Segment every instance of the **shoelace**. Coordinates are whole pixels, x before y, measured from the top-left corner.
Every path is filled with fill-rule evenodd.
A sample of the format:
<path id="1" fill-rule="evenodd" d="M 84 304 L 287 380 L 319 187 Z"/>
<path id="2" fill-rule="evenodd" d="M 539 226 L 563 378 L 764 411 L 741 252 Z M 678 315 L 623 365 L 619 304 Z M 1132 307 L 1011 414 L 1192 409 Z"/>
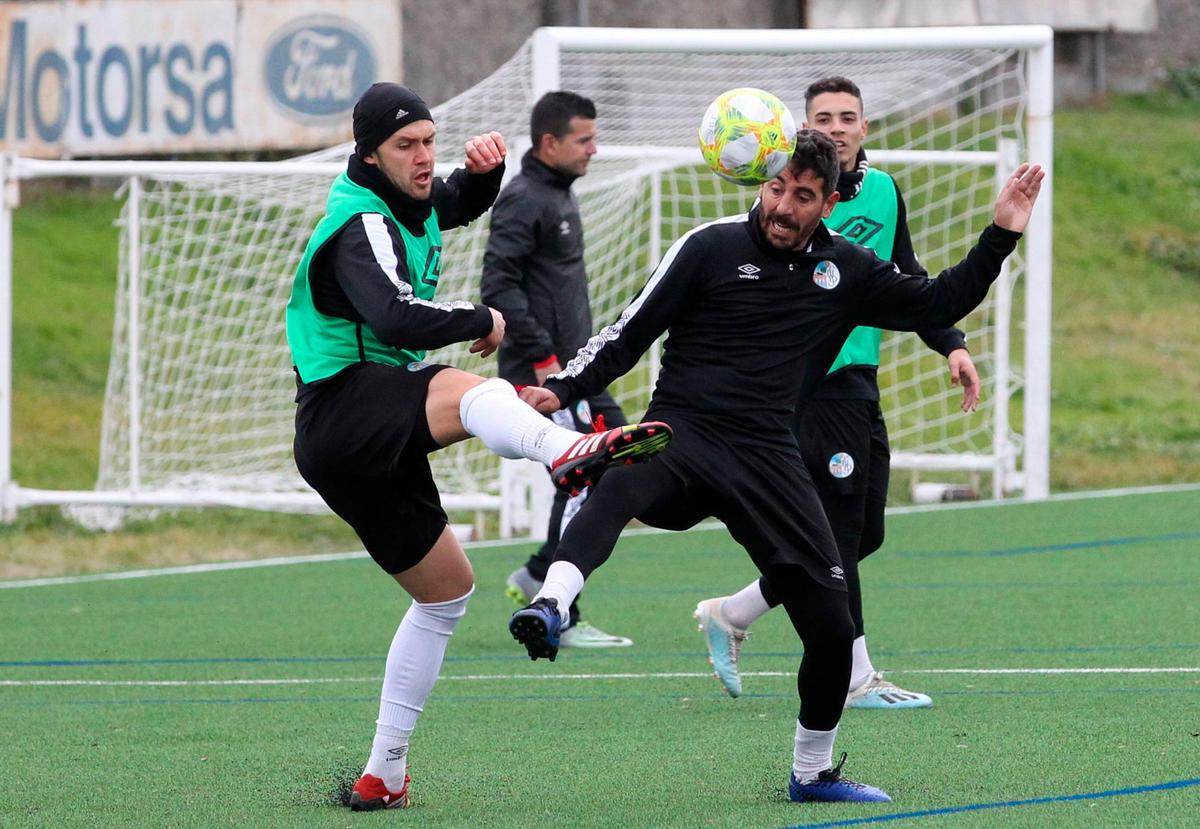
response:
<path id="1" fill-rule="evenodd" d="M 730 631 L 730 635 L 731 643 L 730 648 L 732 662 L 737 663 L 742 645 L 751 634 L 747 631 L 740 632 L 731 626 Z"/>
<path id="2" fill-rule="evenodd" d="M 865 689 L 882 690 L 901 690 L 895 684 L 885 679 L 882 672 L 875 671 L 864 687 Z"/>
<path id="3" fill-rule="evenodd" d="M 863 790 L 868 789 L 866 785 L 843 777 L 841 773 L 842 768 L 847 758 L 847 753 L 843 752 L 836 766 L 829 770 L 821 773 L 818 777 L 819 782 L 832 783 L 840 783 L 851 786 L 859 790 Z"/>
<path id="4" fill-rule="evenodd" d="M 841 770 L 847 758 L 847 752 L 843 752 L 836 766 L 831 769 L 829 773 L 833 779 L 841 779 Z"/>

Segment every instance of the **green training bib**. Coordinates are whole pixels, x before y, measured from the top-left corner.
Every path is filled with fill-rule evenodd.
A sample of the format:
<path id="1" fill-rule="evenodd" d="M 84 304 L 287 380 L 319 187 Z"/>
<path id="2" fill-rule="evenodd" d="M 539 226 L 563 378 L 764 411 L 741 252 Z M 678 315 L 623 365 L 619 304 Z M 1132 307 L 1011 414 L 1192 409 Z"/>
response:
<path id="1" fill-rule="evenodd" d="M 433 301 L 440 271 L 442 243 L 436 210 L 432 211 L 424 226 L 425 236 L 415 236 L 396 220 L 385 202 L 372 191 L 353 182 L 342 172 L 331 186 L 324 216 L 310 237 L 297 271 L 286 311 L 286 330 L 293 361 L 302 381 L 307 383 L 330 377 L 353 363 L 372 362 L 401 366 L 422 360 L 426 351 L 398 348 L 380 342 L 368 325 L 321 313 L 313 302 L 309 268 L 317 254 L 331 238 L 357 216 L 366 213 L 381 214 L 399 230 L 403 241 L 413 295 L 420 300 Z M 390 237 L 385 240 L 389 254 L 392 249 Z"/>

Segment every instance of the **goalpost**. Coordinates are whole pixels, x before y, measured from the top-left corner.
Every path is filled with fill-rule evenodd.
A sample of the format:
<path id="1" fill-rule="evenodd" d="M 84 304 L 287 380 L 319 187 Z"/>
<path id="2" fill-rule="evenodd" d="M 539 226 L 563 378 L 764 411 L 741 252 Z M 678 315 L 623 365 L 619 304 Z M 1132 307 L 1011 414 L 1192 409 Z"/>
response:
<path id="1" fill-rule="evenodd" d="M 318 509 L 321 503 L 295 472 L 291 451 L 294 383 L 283 328 L 283 309 L 306 238 L 321 215 L 329 182 L 344 166 L 350 144 L 284 162 L 56 162 L 7 157 L 0 168 L 0 506 L 6 516 L 35 503 L 105 508 L 218 504 L 271 509 Z M 509 173 L 517 170 L 532 104 L 546 90 L 569 88 L 597 102 L 600 151 L 575 187 L 582 210 L 596 328 L 616 318 L 673 240 L 701 221 L 749 208 L 756 190 L 726 185 L 703 167 L 695 141 L 700 115 L 716 95 L 732 86 L 757 86 L 774 92 L 802 119 L 805 86 L 820 76 L 842 73 L 861 86 L 871 127 L 865 147 L 872 162 L 895 176 L 906 199 L 915 251 L 932 274 L 963 257 L 989 219 L 998 183 L 1020 159 L 1051 166 L 1053 82 L 1052 31 L 1044 26 L 846 30 L 541 29 L 491 77 L 435 109 L 442 162 L 459 162 L 465 138 L 495 128 L 510 140 Z M 36 491 L 11 480 L 11 215 L 21 180 L 52 176 L 109 176 L 124 180 L 117 310 L 103 419 L 100 471 L 95 491 Z M 911 335 L 885 334 L 879 381 L 897 469 L 969 471 L 991 475 L 993 494 L 1041 498 L 1048 493 L 1051 192 L 1046 185 L 1025 238 L 983 306 L 960 324 L 985 382 L 981 411 L 963 416 L 945 377 L 944 361 Z M 527 485 L 473 439 L 432 456 L 447 509 L 498 511 L 502 535 L 531 523 Z M 487 221 L 446 234 L 441 299 L 476 299 Z M 632 417 L 644 410 L 658 370 L 656 348 L 612 389 Z M 492 375 L 496 364 L 469 356 L 464 345 L 437 351 L 436 360 Z"/>

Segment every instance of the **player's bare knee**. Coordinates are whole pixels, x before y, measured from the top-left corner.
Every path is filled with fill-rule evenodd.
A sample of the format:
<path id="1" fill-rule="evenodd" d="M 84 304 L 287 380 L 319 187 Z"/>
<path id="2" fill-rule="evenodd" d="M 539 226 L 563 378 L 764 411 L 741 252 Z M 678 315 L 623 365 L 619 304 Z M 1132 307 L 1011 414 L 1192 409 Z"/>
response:
<path id="1" fill-rule="evenodd" d="M 474 591 L 475 585 L 473 572 L 469 572 L 455 579 L 452 579 L 446 584 L 444 592 L 454 594 L 461 598 L 466 598 Z"/>
<path id="2" fill-rule="evenodd" d="M 461 370 L 448 368 L 440 371 L 430 382 L 426 398 L 426 417 L 432 437 L 439 445 L 446 446 L 469 437 L 462 424 L 461 414 L 464 402 L 480 387 L 491 381 L 484 378 Z"/>

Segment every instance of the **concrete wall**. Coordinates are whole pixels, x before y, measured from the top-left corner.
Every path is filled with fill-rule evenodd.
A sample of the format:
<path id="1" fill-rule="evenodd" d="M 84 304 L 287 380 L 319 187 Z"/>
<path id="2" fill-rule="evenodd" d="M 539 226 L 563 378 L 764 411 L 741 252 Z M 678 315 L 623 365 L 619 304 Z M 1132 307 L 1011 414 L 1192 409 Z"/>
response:
<path id="1" fill-rule="evenodd" d="M 1145 35 L 1111 34 L 1108 39 L 1105 64 L 1110 88 L 1119 90 L 1142 91 L 1152 88 L 1162 81 L 1169 70 L 1200 67 L 1200 3 L 1195 0 L 1157 0 L 1159 26 L 1155 32 Z"/>
<path id="2" fill-rule="evenodd" d="M 434 105 L 472 86 L 509 58 L 535 29 L 544 25 L 578 25 L 583 10 L 587 25 L 625 27 L 736 28 L 779 28 L 800 26 L 802 19 L 802 0 L 569 0 L 461 0 L 455 4 L 439 0 L 402 0 L 405 81 Z"/>
<path id="3" fill-rule="evenodd" d="M 1061 103 L 1084 100 L 1108 91 L 1147 91 L 1161 82 L 1170 68 L 1193 65 L 1200 61 L 1200 4 L 1195 0 L 807 0 L 808 24 L 815 27 L 870 26 L 974 25 L 1044 23 L 1055 27 L 1056 96 Z"/>

